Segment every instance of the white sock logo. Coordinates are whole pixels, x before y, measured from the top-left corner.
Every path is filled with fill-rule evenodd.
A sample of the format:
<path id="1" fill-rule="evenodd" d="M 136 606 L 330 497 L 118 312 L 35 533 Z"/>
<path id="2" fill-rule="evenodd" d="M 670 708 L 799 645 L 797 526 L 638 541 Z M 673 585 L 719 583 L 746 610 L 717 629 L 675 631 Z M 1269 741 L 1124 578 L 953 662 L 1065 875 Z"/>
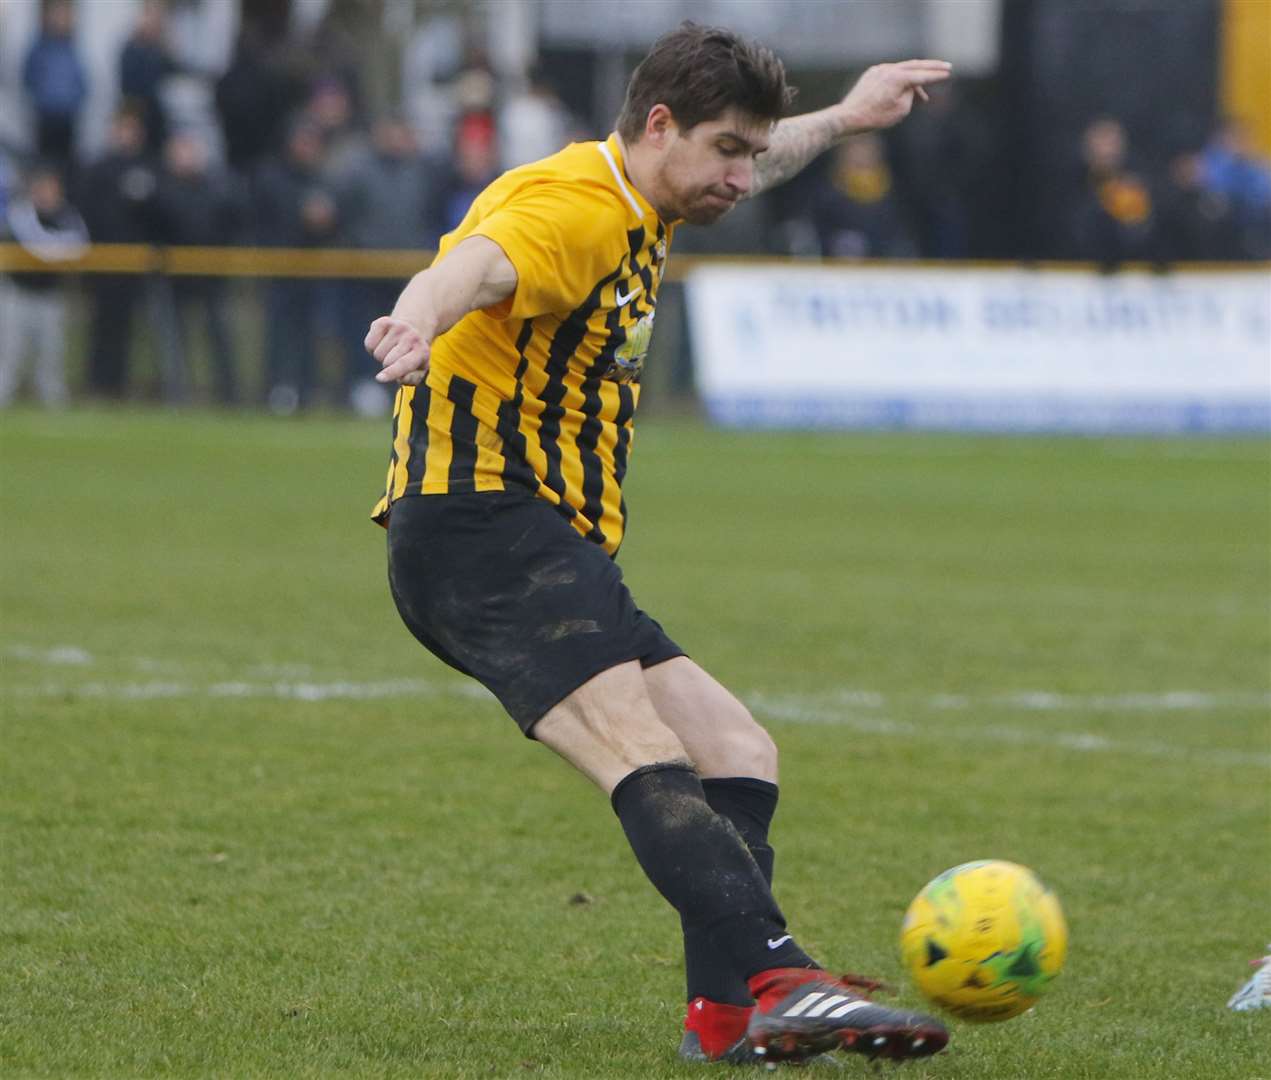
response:
<path id="1" fill-rule="evenodd" d="M 792 936 L 793 935 L 787 934 L 776 939 L 767 939 L 767 949 L 774 950 L 778 948 L 786 942 L 791 940 Z"/>

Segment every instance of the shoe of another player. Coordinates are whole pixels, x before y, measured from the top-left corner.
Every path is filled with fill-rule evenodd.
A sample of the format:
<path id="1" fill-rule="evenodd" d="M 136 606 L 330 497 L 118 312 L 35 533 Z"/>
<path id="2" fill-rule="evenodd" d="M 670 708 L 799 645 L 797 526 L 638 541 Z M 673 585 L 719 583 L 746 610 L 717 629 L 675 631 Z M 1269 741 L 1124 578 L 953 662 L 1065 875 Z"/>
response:
<path id="1" fill-rule="evenodd" d="M 851 976 L 837 977 L 823 971 L 787 967 L 762 973 L 749 982 L 758 1004 L 748 1023 L 747 1035 L 755 1055 L 765 1062 L 801 1061 L 836 1048 L 873 1057 L 897 1060 L 929 1056 L 940 1051 L 948 1044 L 948 1031 L 940 1022 L 924 1014 L 888 1007 L 874 1002 L 866 995 L 881 984 Z"/>
<path id="2" fill-rule="evenodd" d="M 1271 954 L 1259 960 L 1251 962 L 1258 969 L 1245 985 L 1232 996 L 1228 1003 L 1228 1008 L 1237 1011 L 1248 1011 L 1261 1008 L 1271 1008 Z M 1271 953 L 1271 944 L 1267 948 Z"/>

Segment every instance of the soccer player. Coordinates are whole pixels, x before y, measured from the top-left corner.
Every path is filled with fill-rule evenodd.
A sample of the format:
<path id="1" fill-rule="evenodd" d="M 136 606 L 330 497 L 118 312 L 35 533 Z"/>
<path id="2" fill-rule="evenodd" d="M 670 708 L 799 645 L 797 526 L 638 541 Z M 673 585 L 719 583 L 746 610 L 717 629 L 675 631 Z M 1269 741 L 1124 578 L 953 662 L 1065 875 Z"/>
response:
<path id="1" fill-rule="evenodd" d="M 686 23 L 659 39 L 633 73 L 614 134 L 507 172 L 484 189 L 458 227 L 442 239 L 434 265 L 410 279 L 390 315 L 374 320 L 365 343 L 382 367 L 377 379 L 399 383 L 387 489 L 374 514 L 387 527 L 390 588 L 403 621 L 425 648 L 490 688 L 525 734 L 549 747 L 606 791 L 643 871 L 679 914 L 683 931 L 689 1006 L 680 1056 L 693 1060 L 803 1060 L 836 1047 L 894 1059 L 921 1056 L 944 1048 L 948 1033 L 935 1019 L 873 1003 L 864 980 L 829 975 L 799 947 L 770 891 L 774 856 L 767 837 L 778 799 L 776 747 L 741 703 L 699 666 L 634 602 L 614 561 L 627 519 L 621 488 L 628 463 L 640 377 L 674 225 L 714 223 L 740 200 L 785 181 L 842 138 L 895 124 L 951 70 L 944 61 L 916 60 L 870 68 L 841 102 L 818 112 L 782 119 L 792 96 L 774 53 L 729 31 Z"/>

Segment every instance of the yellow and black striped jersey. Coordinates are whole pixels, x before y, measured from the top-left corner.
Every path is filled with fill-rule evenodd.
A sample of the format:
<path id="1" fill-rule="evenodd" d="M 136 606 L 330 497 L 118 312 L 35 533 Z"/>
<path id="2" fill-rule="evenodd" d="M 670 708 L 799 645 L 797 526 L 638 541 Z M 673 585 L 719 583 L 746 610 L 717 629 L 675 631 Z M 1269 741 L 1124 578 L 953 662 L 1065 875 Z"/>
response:
<path id="1" fill-rule="evenodd" d="M 575 143 L 549 158 L 507 172 L 482 191 L 459 226 L 440 240 L 438 260 L 467 236 L 482 235 L 498 243 L 517 271 L 515 293 L 494 307 L 471 312 L 433 342 L 429 372 L 421 387 L 401 387 L 395 400 L 393 442 L 385 495 L 374 509 L 375 520 L 385 524 L 393 501 L 409 495 L 498 490 L 521 484 L 559 507 L 579 532 L 613 554 L 622 540 L 627 513 L 620 489 L 628 465 L 641 370 L 653 327 L 655 305 L 672 231 L 626 178 L 618 140 L 612 135 L 606 142 Z"/>

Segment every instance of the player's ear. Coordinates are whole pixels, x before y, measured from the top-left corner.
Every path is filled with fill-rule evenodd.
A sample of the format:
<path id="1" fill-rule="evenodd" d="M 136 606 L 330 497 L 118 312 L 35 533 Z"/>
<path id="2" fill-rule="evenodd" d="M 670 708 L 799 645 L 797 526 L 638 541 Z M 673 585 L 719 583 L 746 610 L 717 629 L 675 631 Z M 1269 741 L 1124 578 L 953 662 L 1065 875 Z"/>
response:
<path id="1" fill-rule="evenodd" d="M 651 108 L 646 119 L 645 139 L 658 148 L 663 147 L 672 133 L 678 129 L 670 109 L 664 104 L 658 103 Z"/>

